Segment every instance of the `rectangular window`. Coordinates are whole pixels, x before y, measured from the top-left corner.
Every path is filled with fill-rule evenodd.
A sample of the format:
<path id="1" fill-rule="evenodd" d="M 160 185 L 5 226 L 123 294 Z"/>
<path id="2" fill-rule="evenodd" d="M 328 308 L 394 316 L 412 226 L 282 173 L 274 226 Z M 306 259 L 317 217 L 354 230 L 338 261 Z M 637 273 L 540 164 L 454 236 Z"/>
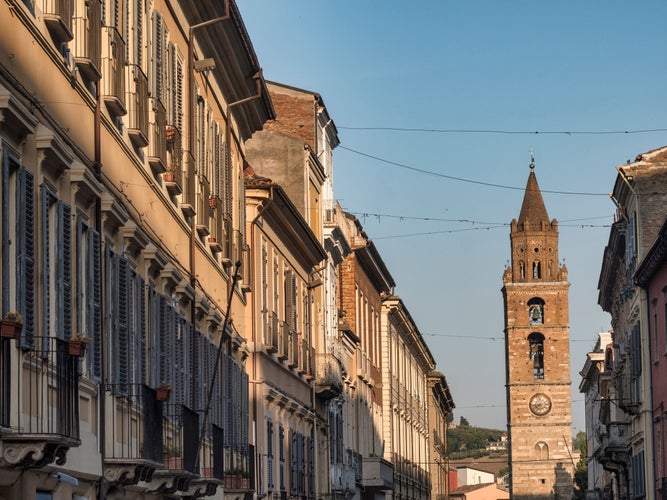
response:
<path id="1" fill-rule="evenodd" d="M 71 209 L 69 205 L 57 199 L 53 191 L 44 184 L 42 190 L 42 257 L 43 283 L 42 305 L 44 314 L 43 326 L 44 347 L 46 351 L 47 338 L 52 336 L 63 340 L 70 339 L 72 332 L 72 256 Z"/>
<path id="2" fill-rule="evenodd" d="M 85 221 L 80 216 L 77 220 L 76 247 L 77 251 L 76 260 L 76 294 L 77 298 L 76 325 L 77 331 L 93 340 L 88 350 L 87 363 L 88 376 L 97 381 L 101 380 L 102 325 L 101 304 L 101 259 L 100 236 L 96 230 L 89 227 Z"/>

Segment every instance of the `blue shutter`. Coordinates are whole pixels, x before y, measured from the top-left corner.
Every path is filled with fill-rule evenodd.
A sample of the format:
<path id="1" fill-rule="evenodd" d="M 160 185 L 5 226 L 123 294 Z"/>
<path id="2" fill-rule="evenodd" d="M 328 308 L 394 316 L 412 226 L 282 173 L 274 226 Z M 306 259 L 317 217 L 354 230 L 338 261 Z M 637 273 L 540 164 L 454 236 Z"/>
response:
<path id="1" fill-rule="evenodd" d="M 0 174 L 0 187 L 2 203 L 2 218 L 1 222 L 2 240 L 2 249 L 9 248 L 10 241 L 9 198 L 9 168 L 10 160 L 6 147 L 3 151 L 2 162 Z M 1 300 L 2 304 L 0 313 L 3 315 L 10 310 L 9 298 L 10 294 L 9 272 L 10 266 L 9 252 L 3 251 L 1 253 L 2 264 L 1 268 L 2 272 L 0 278 L 2 290 Z"/>
<path id="2" fill-rule="evenodd" d="M 65 340 L 70 338 L 72 334 L 72 246 L 71 219 L 71 207 L 63 202 L 58 202 L 58 237 L 56 250 L 57 262 L 58 298 L 57 296 L 58 312 L 57 320 L 58 328 L 56 334 L 58 338 Z"/>
<path id="3" fill-rule="evenodd" d="M 129 308 L 128 285 L 129 270 L 127 260 L 119 256 L 115 258 L 117 265 L 117 302 L 116 331 L 113 337 L 114 341 L 115 367 L 115 381 L 118 386 L 119 391 L 125 394 L 127 391 L 127 385 L 129 377 L 129 356 L 128 347 L 129 325 Z"/>
<path id="4" fill-rule="evenodd" d="M 17 271 L 18 309 L 23 318 L 23 327 L 21 339 L 21 347 L 25 349 L 34 348 L 35 325 L 35 243 L 34 182 L 34 177 L 32 173 L 24 168 L 20 168 L 19 175 L 18 203 L 17 212 L 19 219 L 18 228 Z"/>
<path id="5" fill-rule="evenodd" d="M 149 338 L 148 342 L 149 350 L 149 377 L 148 384 L 156 388 L 160 383 L 160 354 L 161 356 L 159 331 L 160 319 L 161 314 L 159 297 L 156 292 L 153 286 L 149 284 L 148 291 L 148 314 L 149 328 L 148 332 Z"/>
<path id="6" fill-rule="evenodd" d="M 166 297 L 159 295 L 158 301 L 159 303 L 159 326 L 158 330 L 159 340 L 159 379 L 158 384 L 163 381 L 171 384 L 175 388 L 173 373 L 175 366 L 172 355 L 172 351 L 170 341 L 174 340 L 170 333 L 170 329 L 173 322 L 171 318 L 171 311 Z"/>
<path id="7" fill-rule="evenodd" d="M 101 242 L 99 233 L 95 230 L 89 228 L 87 232 L 87 250 L 86 277 L 87 285 L 86 287 L 88 334 L 92 340 L 91 351 L 88 357 L 89 368 L 91 377 L 96 381 L 100 381 L 102 377 L 102 326 L 101 261 Z"/>
<path id="8" fill-rule="evenodd" d="M 136 368 L 136 374 L 135 383 L 146 384 L 147 380 L 146 358 L 147 352 L 146 312 L 146 305 L 145 282 L 142 277 L 136 276 L 135 282 L 136 298 L 136 318 L 135 327 L 136 325 L 135 335 L 137 339 L 135 356 Z"/>
<path id="9" fill-rule="evenodd" d="M 42 186 L 41 198 L 42 224 L 42 273 L 43 277 L 42 298 L 43 303 L 42 305 L 43 315 L 42 320 L 43 324 L 42 339 L 42 348 L 44 351 L 48 350 L 48 337 L 50 337 L 50 321 L 52 316 L 51 305 L 51 286 L 50 255 L 50 229 L 49 210 L 51 198 L 49 191 L 45 186 Z"/>

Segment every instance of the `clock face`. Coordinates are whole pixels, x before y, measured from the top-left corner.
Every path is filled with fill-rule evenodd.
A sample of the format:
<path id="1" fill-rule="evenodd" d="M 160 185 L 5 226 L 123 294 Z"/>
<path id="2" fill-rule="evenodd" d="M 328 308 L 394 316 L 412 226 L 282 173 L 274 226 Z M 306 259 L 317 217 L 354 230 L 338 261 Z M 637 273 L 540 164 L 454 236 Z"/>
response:
<path id="1" fill-rule="evenodd" d="M 551 401 L 547 395 L 540 393 L 533 396 L 530 400 L 529 405 L 530 409 L 535 415 L 540 416 L 546 415 L 551 409 L 552 404 Z"/>

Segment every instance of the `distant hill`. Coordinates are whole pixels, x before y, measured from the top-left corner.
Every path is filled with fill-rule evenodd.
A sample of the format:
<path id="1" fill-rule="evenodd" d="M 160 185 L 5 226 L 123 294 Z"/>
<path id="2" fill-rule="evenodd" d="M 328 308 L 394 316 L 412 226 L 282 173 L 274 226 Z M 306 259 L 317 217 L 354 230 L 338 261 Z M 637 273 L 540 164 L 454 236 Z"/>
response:
<path id="1" fill-rule="evenodd" d="M 447 433 L 447 443 L 450 456 L 452 459 L 467 458 L 469 457 L 478 458 L 485 456 L 501 456 L 506 455 L 506 450 L 487 451 L 492 443 L 499 443 L 505 431 L 501 430 L 484 428 L 467 425 L 459 425 L 448 428 Z"/>

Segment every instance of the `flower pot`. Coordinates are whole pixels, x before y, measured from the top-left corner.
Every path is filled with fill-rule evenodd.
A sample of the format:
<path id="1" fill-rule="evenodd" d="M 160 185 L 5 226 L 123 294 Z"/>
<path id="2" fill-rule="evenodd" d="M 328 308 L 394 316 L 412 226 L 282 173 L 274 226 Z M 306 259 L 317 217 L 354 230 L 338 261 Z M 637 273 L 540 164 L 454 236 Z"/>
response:
<path id="1" fill-rule="evenodd" d="M 209 199 L 209 208 L 214 209 L 216 209 L 218 205 L 218 200 L 216 196 L 211 196 Z"/>
<path id="2" fill-rule="evenodd" d="M 159 387 L 156 390 L 156 399 L 159 401 L 166 401 L 170 398 L 171 388 Z"/>
<path id="3" fill-rule="evenodd" d="M 175 182 L 175 177 L 173 172 L 166 172 L 163 174 L 163 178 L 164 182 Z"/>
<path id="4" fill-rule="evenodd" d="M 87 342 L 79 340 L 71 339 L 68 342 L 68 353 L 72 356 L 78 357 L 82 357 L 85 355 Z"/>
<path id="5" fill-rule="evenodd" d="M 4 338 L 16 339 L 20 338 L 21 333 L 23 324 L 18 321 L 8 319 L 4 319 L 0 321 L 0 336 Z"/>

